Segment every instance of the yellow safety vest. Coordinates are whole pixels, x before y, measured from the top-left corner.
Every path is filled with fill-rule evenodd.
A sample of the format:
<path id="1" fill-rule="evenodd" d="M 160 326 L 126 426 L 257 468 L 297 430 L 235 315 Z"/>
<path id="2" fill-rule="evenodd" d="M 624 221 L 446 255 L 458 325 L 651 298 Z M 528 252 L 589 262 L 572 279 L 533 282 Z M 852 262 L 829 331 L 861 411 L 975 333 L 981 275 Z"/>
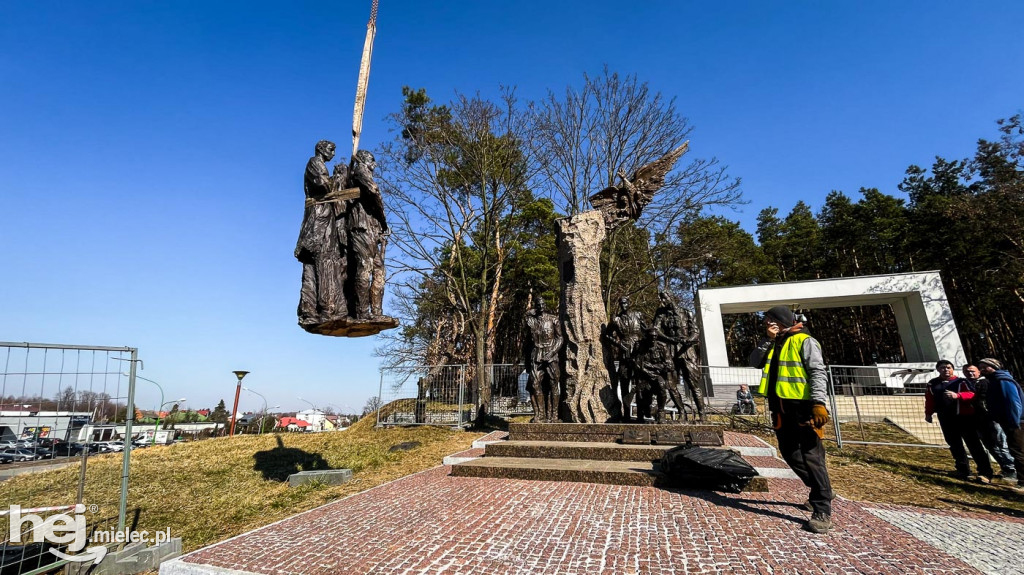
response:
<path id="1" fill-rule="evenodd" d="M 781 351 L 776 387 L 776 393 L 779 398 L 784 399 L 809 400 L 811 396 L 811 391 L 807 381 L 807 372 L 803 365 L 801 353 L 803 342 L 811 336 L 805 333 L 798 333 L 786 339 Z M 769 379 L 769 372 L 775 348 L 774 345 L 767 355 L 758 392 L 763 395 L 767 395 Z"/>

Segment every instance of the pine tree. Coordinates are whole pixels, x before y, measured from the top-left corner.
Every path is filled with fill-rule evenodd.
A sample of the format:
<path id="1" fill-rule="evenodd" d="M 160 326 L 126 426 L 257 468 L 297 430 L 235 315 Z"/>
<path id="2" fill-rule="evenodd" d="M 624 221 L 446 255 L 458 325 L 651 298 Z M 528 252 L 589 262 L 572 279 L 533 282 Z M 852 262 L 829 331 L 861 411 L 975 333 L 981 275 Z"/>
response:
<path id="1" fill-rule="evenodd" d="M 230 415 L 226 409 L 225 401 L 221 399 L 209 417 L 211 421 L 219 423 L 224 423 L 228 421 Z"/>

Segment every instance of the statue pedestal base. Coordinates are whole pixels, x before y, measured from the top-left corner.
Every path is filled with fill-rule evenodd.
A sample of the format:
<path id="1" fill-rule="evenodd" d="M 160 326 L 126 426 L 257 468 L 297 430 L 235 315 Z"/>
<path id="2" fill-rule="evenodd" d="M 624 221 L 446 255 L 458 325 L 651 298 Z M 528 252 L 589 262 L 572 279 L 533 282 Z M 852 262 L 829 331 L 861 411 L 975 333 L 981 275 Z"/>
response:
<path id="1" fill-rule="evenodd" d="M 379 317 L 361 320 L 346 317 L 318 323 L 299 324 L 305 331 L 315 334 L 342 337 L 361 337 L 375 335 L 385 330 L 398 327 L 399 321 L 395 318 L 387 316 L 379 316 Z"/>

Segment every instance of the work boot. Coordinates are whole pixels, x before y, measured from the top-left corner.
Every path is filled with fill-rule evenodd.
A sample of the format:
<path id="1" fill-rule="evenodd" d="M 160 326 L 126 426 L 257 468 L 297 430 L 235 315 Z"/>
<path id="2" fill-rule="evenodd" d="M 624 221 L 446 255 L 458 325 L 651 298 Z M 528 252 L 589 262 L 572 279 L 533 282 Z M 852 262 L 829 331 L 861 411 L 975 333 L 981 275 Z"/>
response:
<path id="1" fill-rule="evenodd" d="M 813 513 L 811 517 L 806 524 L 806 529 L 811 532 L 817 534 L 826 534 L 832 527 L 830 515 L 822 513 Z"/>
<path id="2" fill-rule="evenodd" d="M 1013 472 L 1003 472 L 1000 477 L 1004 482 L 1009 483 L 1013 483 L 1018 481 L 1018 477 L 1015 471 Z"/>

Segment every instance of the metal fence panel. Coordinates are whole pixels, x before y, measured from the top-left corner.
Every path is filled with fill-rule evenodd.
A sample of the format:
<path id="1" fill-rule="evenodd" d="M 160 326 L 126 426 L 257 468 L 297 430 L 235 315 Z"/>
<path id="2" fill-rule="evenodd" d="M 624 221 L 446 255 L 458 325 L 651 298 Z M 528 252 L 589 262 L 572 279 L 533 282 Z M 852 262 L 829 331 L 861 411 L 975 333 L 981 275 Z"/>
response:
<path id="1" fill-rule="evenodd" d="M 131 423 L 134 418 L 133 385 L 136 350 L 132 348 L 0 342 L 0 451 L 7 451 L 16 461 L 0 466 L 0 482 L 20 475 L 71 467 L 75 473 L 51 473 L 45 482 L 16 481 L 4 486 L 10 491 L 0 510 L 0 528 L 4 551 L 0 572 L 30 573 L 51 570 L 66 562 L 50 551 L 69 552 L 68 545 L 53 545 L 41 539 L 30 519 L 17 520 L 18 515 L 46 520 L 56 514 L 84 517 L 88 532 L 124 530 L 130 449 L 123 449 L 120 482 L 107 485 L 90 485 L 87 472 L 90 457 L 98 454 L 100 442 L 121 439 L 126 447 L 131 445 Z M 92 492 L 121 490 L 119 509 L 102 509 L 87 500 L 86 487 Z"/>
<path id="2" fill-rule="evenodd" d="M 437 365 L 388 368 L 382 370 L 379 396 L 381 401 L 378 411 L 378 425 L 440 425 L 461 426 L 469 423 L 473 417 L 473 405 L 466 380 L 466 365 Z"/>
<path id="3" fill-rule="evenodd" d="M 938 375 L 931 364 L 908 366 L 830 366 L 829 370 L 833 401 L 833 416 L 836 421 L 841 443 L 859 443 L 945 447 L 945 443 L 936 417 L 933 424 L 924 420 L 924 391 L 928 381 Z"/>
<path id="4" fill-rule="evenodd" d="M 522 415 L 532 415 L 534 411 L 531 399 L 527 389 L 528 374 L 523 366 L 511 364 L 495 364 L 487 366 L 491 386 L 491 395 L 490 414 L 505 418 Z"/>
<path id="5" fill-rule="evenodd" d="M 705 389 L 711 391 L 705 399 L 707 407 L 717 412 L 748 417 L 755 423 L 769 424 L 769 417 L 765 398 L 756 395 L 761 376 L 761 370 L 755 368 L 720 366 L 701 366 Z M 740 385 L 747 385 L 749 390 L 754 394 L 756 413 L 751 415 L 740 413 L 736 393 L 740 389 Z"/>

